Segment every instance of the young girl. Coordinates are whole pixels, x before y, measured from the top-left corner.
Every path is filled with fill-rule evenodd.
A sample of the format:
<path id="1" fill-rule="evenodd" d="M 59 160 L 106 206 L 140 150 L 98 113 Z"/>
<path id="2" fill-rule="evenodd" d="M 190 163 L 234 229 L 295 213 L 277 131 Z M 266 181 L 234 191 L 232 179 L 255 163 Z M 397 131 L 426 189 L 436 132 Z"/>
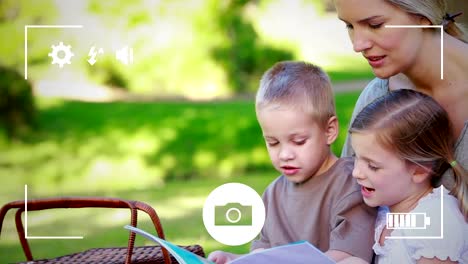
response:
<path id="1" fill-rule="evenodd" d="M 378 263 L 468 263 L 468 226 L 467 222 L 468 210 L 468 176 L 466 171 L 455 159 L 452 126 L 444 109 L 432 98 L 416 91 L 403 89 L 392 92 L 376 100 L 364 108 L 356 117 L 350 129 L 352 146 L 355 151 L 355 166 L 353 175 L 361 186 L 361 190 L 365 203 L 371 206 L 380 206 L 375 229 L 375 243 L 373 247 Z M 444 172 L 452 166 L 455 182 L 454 187 L 449 192 L 444 186 L 436 187 L 435 184 Z M 402 221 L 394 214 L 409 213 L 415 215 L 416 222 L 406 221 L 404 228 L 395 221 Z"/>

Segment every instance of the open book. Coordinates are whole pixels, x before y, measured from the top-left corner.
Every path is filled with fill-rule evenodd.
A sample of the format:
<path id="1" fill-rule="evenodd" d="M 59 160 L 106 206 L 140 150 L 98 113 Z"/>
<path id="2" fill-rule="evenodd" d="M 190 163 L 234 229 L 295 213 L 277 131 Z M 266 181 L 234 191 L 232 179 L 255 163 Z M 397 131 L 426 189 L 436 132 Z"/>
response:
<path id="1" fill-rule="evenodd" d="M 235 264 L 256 264 L 277 263 L 300 264 L 304 263 L 331 264 L 335 264 L 335 262 L 329 258 L 322 252 L 307 241 L 301 241 L 260 251 L 244 255 L 230 263 Z M 168 250 L 171 255 L 181 264 L 214 264 L 214 263 L 191 252 L 177 246 L 167 241 L 146 232 L 138 228 L 127 225 L 124 228 L 141 235 L 157 243 Z"/>
<path id="2" fill-rule="evenodd" d="M 181 264 L 214 264 L 214 263 L 195 254 L 191 252 L 160 238 L 138 228 L 128 225 L 127 224 L 124 228 L 141 235 L 157 243 L 168 250 L 171 255 Z"/>
<path id="3" fill-rule="evenodd" d="M 313 245 L 306 241 L 299 241 L 290 244 L 279 246 L 248 254 L 241 257 L 231 262 L 233 264 L 258 264 L 277 263 L 300 264 L 306 263 L 315 264 L 334 264 L 336 263 Z"/>

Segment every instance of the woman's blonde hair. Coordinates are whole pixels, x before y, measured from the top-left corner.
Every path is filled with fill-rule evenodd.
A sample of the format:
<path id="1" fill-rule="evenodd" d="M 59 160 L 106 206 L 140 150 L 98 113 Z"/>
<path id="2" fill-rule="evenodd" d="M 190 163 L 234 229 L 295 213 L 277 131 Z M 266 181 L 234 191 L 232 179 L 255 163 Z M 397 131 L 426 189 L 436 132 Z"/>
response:
<path id="1" fill-rule="evenodd" d="M 443 25 L 445 32 L 454 37 L 468 44 L 468 33 L 466 28 L 462 24 L 458 23 L 453 20 L 446 17 L 447 13 L 447 5 L 446 0 L 423 0 L 425 1 L 417 0 L 385 0 L 394 5 L 411 14 L 422 16 L 426 18 L 434 25 Z"/>
<path id="2" fill-rule="evenodd" d="M 377 99 L 363 109 L 356 117 L 350 129 L 350 133 L 372 132 L 382 146 L 397 153 L 401 158 L 410 163 L 416 164 L 429 170 L 431 174 L 431 183 L 433 187 L 439 182 L 442 174 L 452 166 L 455 179 L 455 184 L 451 192 L 460 202 L 460 208 L 466 219 L 468 218 L 468 177 L 466 169 L 456 162 L 454 152 L 454 142 L 452 128 L 447 112 L 431 97 L 413 90 L 402 89 L 393 91 L 386 95 Z"/>

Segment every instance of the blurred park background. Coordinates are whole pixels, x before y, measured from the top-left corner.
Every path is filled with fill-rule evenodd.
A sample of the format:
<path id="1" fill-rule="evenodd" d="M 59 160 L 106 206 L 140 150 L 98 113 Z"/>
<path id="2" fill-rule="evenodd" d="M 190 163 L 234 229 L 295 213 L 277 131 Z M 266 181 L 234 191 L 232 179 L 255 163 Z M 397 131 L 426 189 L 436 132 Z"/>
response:
<path id="1" fill-rule="evenodd" d="M 143 201 L 153 206 L 159 214 L 168 240 L 178 244 L 201 244 L 207 253 L 217 249 L 239 252 L 248 252 L 249 244 L 236 247 L 222 246 L 210 237 L 202 224 L 202 208 L 204 200 L 213 188 L 227 182 L 240 182 L 250 185 L 260 194 L 278 174 L 271 167 L 254 111 L 254 94 L 261 74 L 276 62 L 282 60 L 306 60 L 322 66 L 330 75 L 335 88 L 338 116 L 341 124 L 339 137 L 332 149 L 339 156 L 351 113 L 359 92 L 372 77 L 372 71 L 360 55 L 353 52 L 344 24 L 336 18 L 331 0 L 147 0 L 129 1 L 1 0 L 0 5 L 0 179 L 0 205 L 24 198 L 24 185 L 28 184 L 28 198 L 77 195 L 110 196 Z M 128 222 L 128 211 L 90 209 L 86 210 L 62 210 L 44 213 L 30 213 L 29 234 L 39 236 L 85 235 L 84 240 L 30 240 L 35 258 L 52 257 L 93 247 L 126 246 L 127 233 L 121 227 Z M 0 239 L 0 263 L 25 260 L 14 228 L 12 214 L 8 214 Z M 70 45 L 74 56 L 62 68 L 51 64 L 51 45 Z M 133 50 L 133 63 L 124 64 L 114 54 L 124 47 Z M 28 28 L 25 44 L 25 25 L 81 25 L 81 28 Z M 104 51 L 97 54 L 95 64 L 88 63 L 90 50 L 93 46 Z M 153 232 L 149 219 L 139 219 L 143 228 Z M 149 244 L 143 239 L 137 239 L 137 245 Z"/>

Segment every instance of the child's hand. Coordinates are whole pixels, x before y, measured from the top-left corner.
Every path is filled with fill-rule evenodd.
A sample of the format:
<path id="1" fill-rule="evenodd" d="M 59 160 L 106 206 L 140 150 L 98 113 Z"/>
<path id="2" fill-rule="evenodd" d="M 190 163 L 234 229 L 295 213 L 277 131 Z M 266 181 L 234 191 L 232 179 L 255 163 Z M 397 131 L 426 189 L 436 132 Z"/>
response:
<path id="1" fill-rule="evenodd" d="M 369 263 L 363 260 L 363 259 L 352 256 L 353 257 L 349 257 L 342 260 L 336 263 L 341 264 L 367 264 Z"/>
<path id="2" fill-rule="evenodd" d="M 215 251 L 210 253 L 207 259 L 218 264 L 224 264 L 236 259 L 242 255 L 221 251 Z"/>

